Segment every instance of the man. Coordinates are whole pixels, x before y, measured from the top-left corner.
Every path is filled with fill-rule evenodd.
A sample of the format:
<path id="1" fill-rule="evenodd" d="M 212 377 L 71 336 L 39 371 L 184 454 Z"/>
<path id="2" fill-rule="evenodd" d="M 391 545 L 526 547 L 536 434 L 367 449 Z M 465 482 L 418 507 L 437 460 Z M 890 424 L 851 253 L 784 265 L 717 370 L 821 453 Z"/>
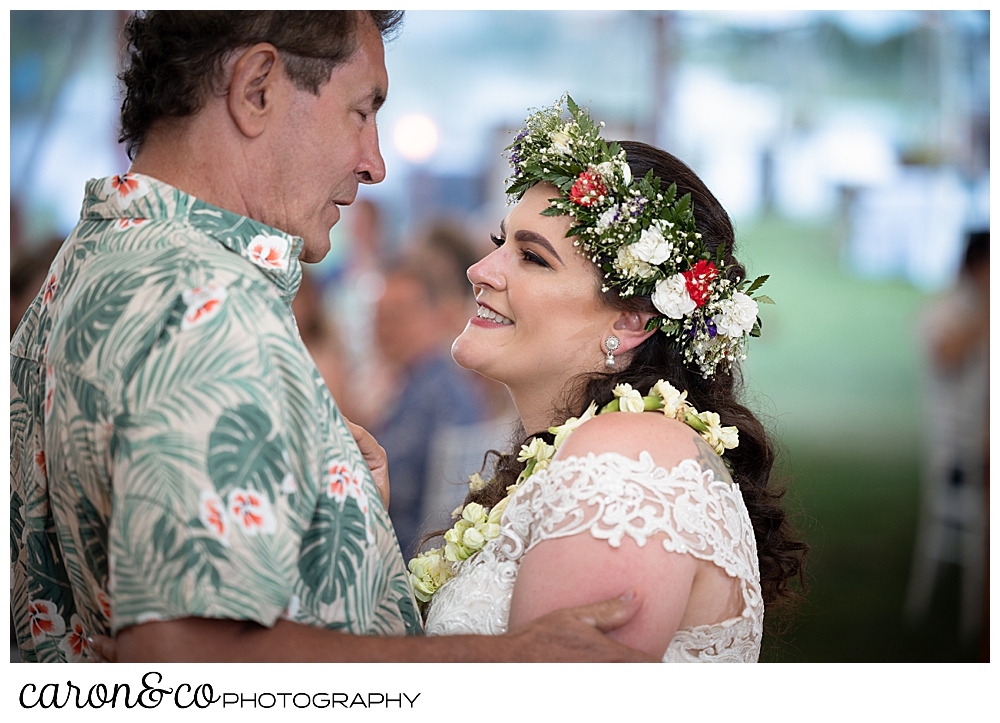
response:
<path id="1" fill-rule="evenodd" d="M 596 632 L 626 623 L 641 604 L 637 596 L 558 613 L 484 646 L 462 638 L 421 639 L 418 613 L 388 517 L 363 456 L 297 335 L 290 309 L 303 261 L 319 261 L 329 249 L 328 232 L 361 183 L 378 183 L 385 177 L 374 118 L 388 90 L 381 37 L 399 22 L 398 12 L 152 12 L 131 18 L 125 29 L 132 61 L 123 74 L 122 136 L 134 160 L 129 174 L 89 182 L 81 217 L 11 344 L 11 469 L 12 607 L 24 660 L 78 660 L 92 657 L 88 637 L 109 631 L 117 636 L 119 660 L 417 660 L 641 658 Z"/>

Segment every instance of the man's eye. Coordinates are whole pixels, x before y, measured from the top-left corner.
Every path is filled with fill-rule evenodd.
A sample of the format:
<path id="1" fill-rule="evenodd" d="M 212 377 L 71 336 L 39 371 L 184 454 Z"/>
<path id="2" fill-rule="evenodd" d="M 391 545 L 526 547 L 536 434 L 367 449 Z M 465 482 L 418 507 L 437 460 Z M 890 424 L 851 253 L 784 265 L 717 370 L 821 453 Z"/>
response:
<path id="1" fill-rule="evenodd" d="M 496 247 L 501 247 L 505 244 L 505 239 L 496 235 L 491 233 L 490 236 L 491 241 L 495 244 Z"/>

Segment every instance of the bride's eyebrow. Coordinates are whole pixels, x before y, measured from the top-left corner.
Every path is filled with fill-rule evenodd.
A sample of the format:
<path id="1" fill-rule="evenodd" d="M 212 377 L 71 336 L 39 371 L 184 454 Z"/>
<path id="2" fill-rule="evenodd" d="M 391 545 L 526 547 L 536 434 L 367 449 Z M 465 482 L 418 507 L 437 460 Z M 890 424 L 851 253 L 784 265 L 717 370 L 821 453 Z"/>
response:
<path id="1" fill-rule="evenodd" d="M 542 235 L 530 230 L 518 230 L 514 235 L 515 240 L 522 243 L 532 243 L 540 245 L 553 255 L 561 265 L 565 266 L 565 264 L 550 242 Z"/>

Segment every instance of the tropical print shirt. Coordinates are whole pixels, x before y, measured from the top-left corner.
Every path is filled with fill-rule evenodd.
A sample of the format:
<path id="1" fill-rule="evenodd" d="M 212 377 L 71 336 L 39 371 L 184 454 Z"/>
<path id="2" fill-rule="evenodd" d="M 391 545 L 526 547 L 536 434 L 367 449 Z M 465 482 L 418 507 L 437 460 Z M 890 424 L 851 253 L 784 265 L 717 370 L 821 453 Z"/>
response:
<path id="1" fill-rule="evenodd" d="M 201 201 L 151 177 L 131 174 L 88 182 L 81 219 L 56 258 L 43 287 L 18 328 L 11 345 L 11 602 L 22 658 L 28 661 L 82 661 L 90 655 L 86 637 L 149 621 L 194 617 L 251 620 L 270 627 L 279 617 L 356 634 L 393 635 L 420 633 L 421 627 L 407 573 L 384 505 L 350 432 L 299 337 L 289 305 L 299 285 L 301 239 Z"/>

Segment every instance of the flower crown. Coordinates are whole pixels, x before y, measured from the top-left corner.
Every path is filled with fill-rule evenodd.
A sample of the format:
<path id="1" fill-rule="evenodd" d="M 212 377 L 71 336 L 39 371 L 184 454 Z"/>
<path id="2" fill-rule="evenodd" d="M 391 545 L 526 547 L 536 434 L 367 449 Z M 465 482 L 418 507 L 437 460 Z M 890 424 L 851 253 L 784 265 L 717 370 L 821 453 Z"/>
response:
<path id="1" fill-rule="evenodd" d="M 646 330 L 661 329 L 682 352 L 686 362 L 696 364 L 704 377 L 711 376 L 720 365 L 727 371 L 734 359 L 744 359 L 748 337 L 761 335 L 758 303 L 774 303 L 767 295 L 752 296 L 768 278 L 730 280 L 726 274 L 723 245 L 713 259 L 695 225 L 690 194 L 677 198 L 676 183 L 661 191 L 660 180 L 650 171 L 642 178 L 633 179 L 624 151 L 617 143 L 607 144 L 599 135 L 604 123 L 597 124 L 567 94 L 551 107 L 533 112 L 506 151 L 512 170 L 506 190 L 511 202 L 519 201 L 527 189 L 539 182 L 553 183 L 564 195 L 551 200 L 543 215 L 569 215 L 573 222 L 566 236 L 578 236 L 574 244 L 604 271 L 603 292 L 615 287 L 621 297 L 649 296 L 660 314 L 648 320 Z"/>

